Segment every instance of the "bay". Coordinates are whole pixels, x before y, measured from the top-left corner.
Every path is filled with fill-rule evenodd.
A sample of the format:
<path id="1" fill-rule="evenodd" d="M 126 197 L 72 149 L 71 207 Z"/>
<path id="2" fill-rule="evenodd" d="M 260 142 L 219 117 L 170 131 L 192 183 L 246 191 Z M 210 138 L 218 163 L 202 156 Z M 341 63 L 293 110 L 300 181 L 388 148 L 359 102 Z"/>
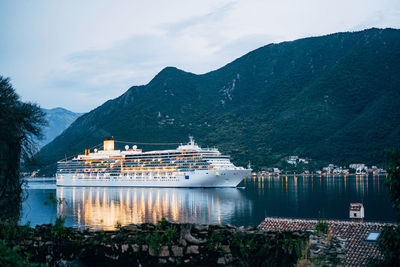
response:
<path id="1" fill-rule="evenodd" d="M 30 221 L 32 225 L 47 223 L 53 223 L 58 216 L 65 218 L 67 226 L 79 228 L 102 229 L 107 230 L 114 229 L 117 224 L 124 224 L 150 222 L 155 223 L 163 218 L 176 222 L 232 224 L 238 226 L 257 225 L 266 217 L 348 219 L 348 212 L 349 204 L 355 202 L 362 202 L 365 208 L 365 221 L 395 221 L 396 215 L 390 204 L 387 188 L 383 184 L 385 176 L 366 175 L 360 176 L 298 176 L 262 176 L 246 178 L 237 188 L 130 188 L 110 187 L 56 187 L 54 181 L 28 181 L 26 191 L 27 196 L 22 206 L 20 223 L 24 224 Z"/>

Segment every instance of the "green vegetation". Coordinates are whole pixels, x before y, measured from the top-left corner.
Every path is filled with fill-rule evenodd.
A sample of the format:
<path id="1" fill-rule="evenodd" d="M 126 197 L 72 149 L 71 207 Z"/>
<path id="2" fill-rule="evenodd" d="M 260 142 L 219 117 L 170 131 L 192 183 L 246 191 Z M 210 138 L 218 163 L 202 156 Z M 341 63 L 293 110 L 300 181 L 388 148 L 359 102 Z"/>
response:
<path id="1" fill-rule="evenodd" d="M 30 226 L 30 222 L 29 221 L 26 225 L 18 226 L 14 224 L 7 221 L 0 221 L 0 240 L 15 240 L 19 241 L 32 236 L 32 230 Z"/>
<path id="2" fill-rule="evenodd" d="M 400 79 L 398 73 L 400 66 L 400 30 L 388 29 L 371 29 L 360 32 L 341 33 L 264 46 L 245 55 L 220 69 L 201 75 L 189 73 L 170 67 L 163 69 L 148 85 L 131 87 L 126 93 L 81 116 L 62 134 L 40 151 L 40 162 L 48 173 L 54 173 L 56 161 L 67 156 L 83 153 L 84 149 L 102 143 L 104 137 L 113 136 L 118 140 L 145 142 L 186 142 L 188 134 L 193 134 L 201 146 L 217 146 L 223 153 L 231 155 L 235 163 L 244 166 L 250 161 L 255 169 L 277 166 L 284 163 L 283 158 L 292 155 L 311 158 L 321 162 L 317 166 L 330 162 L 343 166 L 357 161 L 369 164 L 384 163 L 383 149 L 391 144 L 400 144 L 400 110 L 397 103 L 400 98 Z M 141 146 L 144 150 L 172 148 L 167 146 Z"/>
<path id="3" fill-rule="evenodd" d="M 179 234 L 177 230 L 176 226 L 172 225 L 164 218 L 162 218 L 157 224 L 155 229 L 152 233 L 148 233 L 145 237 L 145 242 L 149 245 L 151 249 L 157 253 L 158 253 L 161 247 L 167 245 L 171 245 L 177 241 L 179 237 Z"/>
<path id="4" fill-rule="evenodd" d="M 274 239 L 268 238 L 261 238 L 257 235 L 249 236 L 243 233 L 236 232 L 232 237 L 232 239 L 229 243 L 232 253 L 232 254 L 239 259 L 238 266 L 294 266 L 301 256 L 304 242 L 305 240 L 292 238 L 291 233 L 282 233 L 282 235 Z M 228 244 L 226 240 L 222 242 L 227 245 Z M 211 249 L 215 251 L 215 248 Z"/>
<path id="5" fill-rule="evenodd" d="M 19 247 L 17 246 L 11 248 L 7 246 L 5 241 L 1 240 L 0 241 L 0 266 L 6 267 L 11 266 L 20 267 L 24 267 L 35 266 L 30 263 L 29 263 L 28 259 L 22 257 L 19 252 Z"/>
<path id="6" fill-rule="evenodd" d="M 209 241 L 208 239 L 207 247 L 208 249 L 213 250 L 219 250 L 222 245 L 224 240 L 224 235 L 223 237 L 222 233 L 214 231 L 211 235 Z"/>
<path id="7" fill-rule="evenodd" d="M 319 235 L 322 234 L 327 234 L 329 229 L 329 226 L 327 222 L 322 220 L 319 220 L 315 226 L 315 230 L 317 231 Z"/>
<path id="8" fill-rule="evenodd" d="M 386 186 L 389 188 L 389 196 L 392 203 L 393 208 L 397 213 L 400 219 L 400 149 L 391 149 L 386 151 L 387 162 L 386 169 L 388 174 L 385 181 Z"/>
<path id="9" fill-rule="evenodd" d="M 120 222 L 118 221 L 117 220 L 115 227 L 117 230 L 121 230 L 122 226 Z"/>
<path id="10" fill-rule="evenodd" d="M 33 234 L 33 230 L 30 226 L 29 222 L 25 225 L 20 226 L 9 222 L 0 220 L 0 266 L 22 266 L 26 267 L 35 266 L 41 266 L 34 263 L 29 262 L 31 256 L 28 251 L 23 251 L 21 247 L 17 244 L 23 240 L 27 239 L 32 238 Z"/>
<path id="11" fill-rule="evenodd" d="M 382 260 L 371 260 L 370 263 L 371 266 L 398 266 L 400 262 L 400 225 L 398 224 L 393 226 L 385 226 L 382 232 L 378 242 L 379 247 L 384 257 Z M 385 183 L 389 190 L 389 194 L 393 207 L 396 211 L 400 220 L 400 150 L 396 149 L 390 149 L 386 151 L 387 162 L 386 165 L 387 175 Z"/>
<path id="12" fill-rule="evenodd" d="M 67 230 L 65 226 L 65 219 L 64 219 L 61 217 L 57 217 L 56 221 L 54 225 L 51 230 L 51 233 L 55 240 L 59 241 L 64 240 L 67 236 Z"/>
<path id="13" fill-rule="evenodd" d="M 388 226 L 384 227 L 380 236 L 378 245 L 384 257 L 385 258 L 381 261 L 378 260 L 376 266 L 398 266 L 400 259 L 400 225 L 392 226 Z"/>

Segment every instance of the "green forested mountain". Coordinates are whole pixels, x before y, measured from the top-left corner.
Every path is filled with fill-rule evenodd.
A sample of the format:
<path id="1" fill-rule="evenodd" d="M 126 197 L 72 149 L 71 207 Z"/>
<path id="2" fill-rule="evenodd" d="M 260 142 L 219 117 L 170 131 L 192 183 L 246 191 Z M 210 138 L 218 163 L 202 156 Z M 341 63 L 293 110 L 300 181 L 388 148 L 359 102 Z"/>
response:
<path id="1" fill-rule="evenodd" d="M 339 164 L 358 162 L 370 164 L 383 162 L 383 151 L 386 147 L 397 146 L 400 142 L 400 30 L 388 29 L 371 29 L 358 32 L 340 33 L 264 46 L 245 55 L 217 70 L 201 75 L 190 73 L 171 67 L 165 68 L 146 85 L 132 87 L 120 97 L 109 101 L 79 118 L 64 132 L 40 151 L 41 164 L 54 172 L 55 162 L 63 157 L 75 154 L 102 142 L 104 137 L 114 136 L 116 140 L 127 140 L 139 142 L 186 142 L 188 134 L 193 134 L 200 145 L 217 146 L 223 153 L 230 154 L 236 163 L 243 166 L 250 160 L 256 168 L 273 166 L 286 156 L 296 155 Z M 161 147 L 143 147 L 148 150 Z"/>

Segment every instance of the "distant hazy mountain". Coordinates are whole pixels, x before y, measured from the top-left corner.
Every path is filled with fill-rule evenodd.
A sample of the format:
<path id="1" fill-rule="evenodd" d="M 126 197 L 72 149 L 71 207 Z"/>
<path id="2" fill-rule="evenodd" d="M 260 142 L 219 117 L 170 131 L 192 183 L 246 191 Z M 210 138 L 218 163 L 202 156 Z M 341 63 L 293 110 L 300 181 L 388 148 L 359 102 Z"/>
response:
<path id="1" fill-rule="evenodd" d="M 39 146 L 42 147 L 47 144 L 60 134 L 67 128 L 69 127 L 74 120 L 84 113 L 75 113 L 60 107 L 52 109 L 41 109 L 45 112 L 47 121 L 48 121 L 48 126 L 43 129 L 43 133 L 44 137 L 43 140 L 39 140 L 38 143 Z"/>
<path id="2" fill-rule="evenodd" d="M 170 67 L 164 69 L 146 85 L 132 87 L 120 97 L 108 101 L 94 110 L 80 117 L 56 139 L 41 150 L 41 163 L 51 171 L 55 171 L 55 162 L 66 155 L 73 155 L 101 142 L 105 136 L 113 136 L 118 140 L 127 140 L 141 142 L 184 142 L 189 134 L 193 134 L 200 145 L 217 146 L 223 153 L 231 155 L 235 162 L 243 166 L 250 160 L 255 168 L 271 166 L 281 161 L 284 156 L 297 155 L 342 164 L 361 162 L 369 164 L 383 162 L 382 152 L 385 148 L 400 145 L 400 30 L 390 29 L 370 29 L 359 32 L 340 33 L 264 46 L 245 55 L 220 69 L 201 75 L 197 75 Z M 143 147 L 148 150 L 161 147 Z"/>

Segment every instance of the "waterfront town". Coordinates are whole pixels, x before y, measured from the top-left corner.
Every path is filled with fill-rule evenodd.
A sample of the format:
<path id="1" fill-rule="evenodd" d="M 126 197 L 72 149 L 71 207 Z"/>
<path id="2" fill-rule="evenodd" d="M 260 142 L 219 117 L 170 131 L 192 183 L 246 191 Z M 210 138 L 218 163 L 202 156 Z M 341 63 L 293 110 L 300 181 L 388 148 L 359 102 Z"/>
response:
<path id="1" fill-rule="evenodd" d="M 363 163 L 353 163 L 346 166 L 339 166 L 331 163 L 321 168 L 317 168 L 312 164 L 313 160 L 308 158 L 302 158 L 298 156 L 290 156 L 285 159 L 286 166 L 279 168 L 275 167 L 267 168 L 258 172 L 253 172 L 252 175 L 286 175 L 290 174 L 309 175 L 321 175 L 325 176 L 330 175 L 349 175 L 353 174 L 358 175 L 365 175 L 369 174 L 378 175 L 385 175 L 387 171 L 383 168 L 380 168 L 374 165 L 368 166 Z"/>

